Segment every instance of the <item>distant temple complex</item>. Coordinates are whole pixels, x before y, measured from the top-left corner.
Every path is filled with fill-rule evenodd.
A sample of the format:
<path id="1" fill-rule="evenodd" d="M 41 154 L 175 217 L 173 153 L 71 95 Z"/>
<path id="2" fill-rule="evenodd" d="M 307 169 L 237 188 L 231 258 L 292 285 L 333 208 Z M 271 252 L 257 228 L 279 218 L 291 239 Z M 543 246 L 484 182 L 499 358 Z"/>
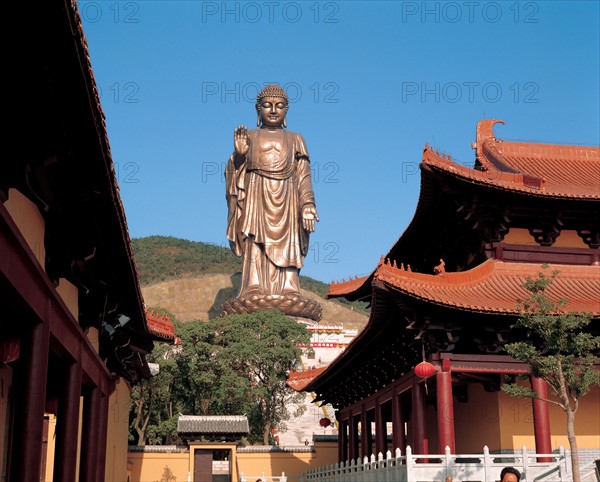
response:
<path id="1" fill-rule="evenodd" d="M 414 219 L 369 276 L 331 284 L 328 296 L 371 302 L 371 315 L 367 326 L 327 368 L 290 374 L 288 384 L 297 390 L 316 393 L 316 401 L 332 404 L 337 410 L 339 461 L 349 460 L 410 445 L 414 454 L 443 453 L 446 446 L 454 453 L 478 453 L 486 444 L 493 453 L 511 452 L 526 445 L 541 453 L 550 453 L 561 445 L 567 446 L 565 413 L 549 403 L 513 398 L 499 390 L 508 375 L 528 375 L 528 366 L 505 355 L 504 344 L 518 340 L 519 334 L 510 329 L 518 317 L 517 300 L 527 297 L 523 282 L 541 271 L 544 262 L 560 272 L 547 292 L 552 299 L 568 299 L 567 310 L 592 313 L 592 331 L 600 331 L 600 148 L 594 147 L 508 142 L 496 138 L 492 130 L 497 120 L 481 120 L 477 126 L 475 165 L 471 168 L 453 162 L 449 156 L 425 146 L 421 166 L 421 191 Z M 580 402 L 576 429 L 580 449 L 600 449 L 598 414 L 600 392 L 597 388 Z M 548 392 L 545 381 L 530 376 L 531 387 L 543 397 Z"/>

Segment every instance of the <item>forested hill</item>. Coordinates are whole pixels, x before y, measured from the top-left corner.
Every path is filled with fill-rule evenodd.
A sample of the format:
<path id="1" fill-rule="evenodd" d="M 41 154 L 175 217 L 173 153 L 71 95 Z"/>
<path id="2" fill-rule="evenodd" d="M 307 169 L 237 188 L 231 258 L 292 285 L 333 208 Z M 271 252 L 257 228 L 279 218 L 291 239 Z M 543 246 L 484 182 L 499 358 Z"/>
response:
<path id="1" fill-rule="evenodd" d="M 150 236 L 142 238 L 133 238 L 132 242 L 141 284 L 148 285 L 168 280 L 193 277 L 208 274 L 231 274 L 242 270 L 242 259 L 235 256 L 230 249 L 213 244 L 186 240 L 174 237 L 160 236 Z"/>
<path id="2" fill-rule="evenodd" d="M 133 238 L 132 242 L 141 284 L 146 286 L 164 281 L 176 279 L 194 278 L 199 276 L 213 274 L 226 274 L 231 275 L 242 270 L 242 258 L 237 258 L 228 247 L 165 236 L 150 236 L 142 238 Z M 312 292 L 324 298 L 328 290 L 327 284 L 309 277 L 300 276 L 301 288 Z M 338 300 L 343 305 L 351 306 L 356 310 L 366 314 L 365 303 L 351 303 L 344 300 Z"/>

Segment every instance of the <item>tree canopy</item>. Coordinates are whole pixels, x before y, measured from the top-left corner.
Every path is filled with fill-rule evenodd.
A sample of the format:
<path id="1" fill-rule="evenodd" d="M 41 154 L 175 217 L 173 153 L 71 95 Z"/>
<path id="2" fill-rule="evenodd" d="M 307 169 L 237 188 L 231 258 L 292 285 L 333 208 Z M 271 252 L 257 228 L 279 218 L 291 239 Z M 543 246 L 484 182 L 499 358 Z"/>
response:
<path id="1" fill-rule="evenodd" d="M 151 359 L 158 359 L 161 367 L 159 375 L 134 387 L 131 412 L 132 428 L 131 439 L 142 445 L 147 442 L 170 444 L 179 442 L 176 432 L 177 414 L 206 415 L 247 414 L 251 428 L 250 441 L 268 444 L 271 430 L 278 427 L 289 417 L 288 408 L 299 395 L 285 384 L 289 371 L 298 367 L 301 353 L 300 345 L 309 343 L 309 333 L 304 326 L 275 310 L 242 315 L 232 315 L 205 322 L 175 323 L 176 334 L 182 341 L 180 346 L 155 349 Z"/>

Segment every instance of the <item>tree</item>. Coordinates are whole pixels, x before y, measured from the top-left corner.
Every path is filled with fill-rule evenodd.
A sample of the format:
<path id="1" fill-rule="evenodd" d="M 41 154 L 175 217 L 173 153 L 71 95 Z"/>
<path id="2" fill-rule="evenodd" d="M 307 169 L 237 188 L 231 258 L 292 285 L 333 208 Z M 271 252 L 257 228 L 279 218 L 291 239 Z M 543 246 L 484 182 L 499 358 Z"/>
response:
<path id="1" fill-rule="evenodd" d="M 153 351 L 148 357 L 149 362 L 159 364 L 160 372 L 155 376 L 147 380 L 142 380 L 132 388 L 130 412 L 130 441 L 137 441 L 137 445 L 144 445 L 148 442 L 152 444 L 164 443 L 169 444 L 176 443 L 178 438 L 176 429 L 170 421 L 173 416 L 172 394 L 176 376 L 176 366 L 172 356 L 173 346 L 163 343 L 157 343 Z"/>
<path id="2" fill-rule="evenodd" d="M 560 272 L 554 270 L 548 277 L 545 272 L 547 266 L 534 278 L 528 277 L 523 285 L 529 293 L 528 299 L 519 300 L 518 304 L 521 314 L 513 328 L 523 329 L 526 336 L 524 341 L 507 344 L 505 348 L 509 355 L 528 364 L 532 376 L 542 378 L 551 387 L 554 397 L 542 399 L 532 390 L 514 383 L 503 385 L 502 390 L 511 395 L 539 399 L 549 403 L 556 404 L 566 412 L 568 438 L 571 450 L 571 458 L 574 482 L 580 482 L 578 450 L 575 432 L 575 417 L 581 397 L 587 394 L 594 385 L 600 385 L 600 373 L 594 365 L 598 362 L 598 355 L 600 348 L 600 337 L 585 331 L 591 321 L 591 314 L 565 312 L 566 300 L 553 301 L 546 292 Z"/>
<path id="3" fill-rule="evenodd" d="M 158 344 L 152 354 L 148 356 L 149 362 L 160 362 L 160 373 L 149 380 L 143 380 L 133 388 L 130 416 L 130 440 L 140 444 L 171 444 L 179 442 L 177 431 L 177 414 L 215 415 L 246 414 L 249 420 L 251 441 L 268 444 L 272 428 L 281 428 L 290 415 L 288 407 L 298 405 L 300 411 L 304 410 L 302 394 L 297 393 L 286 385 L 288 373 L 299 366 L 301 350 L 298 346 L 308 344 L 310 336 L 305 327 L 278 311 L 273 310 L 241 315 L 232 315 L 205 322 L 201 321 L 182 323 L 174 319 L 175 332 L 182 342 L 178 347 Z"/>
<path id="4" fill-rule="evenodd" d="M 173 416 L 174 409 L 173 402 L 173 394 L 178 378 L 177 366 L 174 357 L 178 348 L 166 343 L 156 343 L 153 352 L 147 356 L 148 363 L 158 363 L 160 370 L 158 374 L 147 380 L 143 379 L 132 388 L 131 394 L 130 417 L 130 431 L 129 438 L 130 442 L 135 442 L 139 445 L 154 444 L 173 444 L 181 442 L 177 434 L 177 421 Z M 177 325 L 177 320 L 173 314 L 162 308 L 153 308 L 154 311 L 170 316 L 173 323 Z"/>
<path id="5" fill-rule="evenodd" d="M 302 395 L 295 392 L 287 386 L 286 382 L 290 371 L 297 368 L 300 362 L 301 350 L 298 346 L 309 342 L 309 334 L 305 327 L 276 310 L 267 310 L 245 315 L 232 315 L 211 321 L 216 333 L 215 342 L 217 349 L 216 354 L 221 366 L 226 370 L 227 376 L 222 382 L 220 389 L 221 395 L 225 398 L 243 395 L 246 399 L 253 402 L 253 415 L 250 421 L 253 425 L 254 439 L 258 438 L 258 433 L 262 428 L 262 438 L 265 445 L 269 444 L 269 439 L 272 429 L 276 428 L 291 415 L 287 408 L 293 404 L 297 404 Z M 241 391 L 242 386 L 246 388 L 246 393 Z"/>

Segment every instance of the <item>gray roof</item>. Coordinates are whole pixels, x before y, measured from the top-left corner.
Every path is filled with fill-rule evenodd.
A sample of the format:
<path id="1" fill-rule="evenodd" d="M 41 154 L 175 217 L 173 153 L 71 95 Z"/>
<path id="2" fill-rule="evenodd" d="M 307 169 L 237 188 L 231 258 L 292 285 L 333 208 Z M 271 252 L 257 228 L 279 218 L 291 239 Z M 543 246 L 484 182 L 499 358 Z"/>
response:
<path id="1" fill-rule="evenodd" d="M 178 420 L 177 433 L 210 434 L 245 434 L 249 433 L 249 426 L 247 417 L 238 415 L 228 416 L 204 416 L 180 415 Z"/>
<path id="2" fill-rule="evenodd" d="M 154 445 L 138 446 L 134 446 L 130 445 L 128 448 L 128 452 L 156 453 L 189 453 L 189 446 L 173 445 Z"/>
<path id="3" fill-rule="evenodd" d="M 301 453 L 306 453 L 317 452 L 312 446 L 287 446 L 267 445 L 269 446 L 261 445 L 251 445 L 253 446 L 239 447 L 235 450 L 239 453 L 267 453 L 278 452 Z"/>

